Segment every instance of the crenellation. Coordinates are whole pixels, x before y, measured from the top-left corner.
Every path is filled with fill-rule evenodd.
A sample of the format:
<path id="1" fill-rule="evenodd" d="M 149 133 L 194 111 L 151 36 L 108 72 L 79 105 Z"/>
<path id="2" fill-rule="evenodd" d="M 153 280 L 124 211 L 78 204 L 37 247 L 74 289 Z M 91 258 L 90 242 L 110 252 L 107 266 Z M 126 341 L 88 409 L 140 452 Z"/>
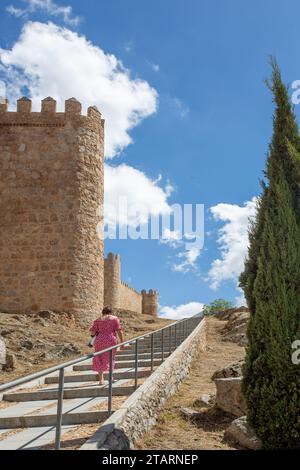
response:
<path id="1" fill-rule="evenodd" d="M 65 127 L 70 120 L 78 127 L 77 134 L 83 133 L 89 137 L 92 135 L 89 132 L 93 133 L 96 126 L 102 134 L 104 131 L 104 126 L 105 122 L 102 118 L 100 111 L 94 106 L 88 108 L 87 115 L 81 114 L 82 107 L 81 103 L 74 98 L 65 101 L 65 112 L 56 112 L 57 103 L 53 98 L 49 97 L 41 101 L 41 112 L 32 111 L 32 102 L 27 98 L 22 98 L 17 101 L 17 111 L 9 111 L 9 104 L 8 100 L 0 104 L 0 126 L 20 127 Z"/>
<path id="2" fill-rule="evenodd" d="M 151 289 L 148 294 L 145 290 L 139 292 L 127 283 L 121 280 L 121 263 L 120 256 L 109 253 L 104 262 L 104 304 L 114 309 L 121 309 L 130 310 L 142 314 L 157 315 L 158 303 L 158 292 Z"/>
<path id="3" fill-rule="evenodd" d="M 65 112 L 67 116 L 74 115 L 81 115 L 82 107 L 81 103 L 76 99 L 75 98 L 71 98 L 65 101 Z"/>
<path id="4" fill-rule="evenodd" d="M 26 113 L 31 113 L 32 109 L 32 101 L 29 99 L 25 97 L 23 97 L 17 101 L 17 112 L 19 113 L 23 113 L 28 114 Z"/>
<path id="5" fill-rule="evenodd" d="M 46 113 L 55 114 L 56 112 L 56 108 L 57 102 L 51 97 L 49 97 L 42 100 L 41 105 L 41 113 Z"/>
<path id="6" fill-rule="evenodd" d="M 0 113 L 4 113 L 8 111 L 8 109 L 9 103 L 7 99 L 3 100 L 0 100 Z"/>

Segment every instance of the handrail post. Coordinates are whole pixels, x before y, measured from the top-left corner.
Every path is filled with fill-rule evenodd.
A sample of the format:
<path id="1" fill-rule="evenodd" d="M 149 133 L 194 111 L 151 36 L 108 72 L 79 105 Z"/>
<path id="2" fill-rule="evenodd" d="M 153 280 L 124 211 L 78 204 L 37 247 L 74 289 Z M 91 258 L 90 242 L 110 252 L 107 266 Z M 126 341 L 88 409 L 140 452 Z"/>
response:
<path id="1" fill-rule="evenodd" d="M 59 385 L 58 392 L 57 413 L 56 431 L 55 444 L 55 450 L 60 450 L 61 431 L 62 421 L 63 400 L 64 390 L 64 368 L 61 368 L 59 372 Z"/>
<path id="2" fill-rule="evenodd" d="M 135 342 L 135 389 L 137 389 L 138 383 L 138 338 Z"/>
<path id="3" fill-rule="evenodd" d="M 109 381 L 108 400 L 108 415 L 109 417 L 112 413 L 112 395 L 113 389 L 112 391 L 113 381 L 113 350 L 110 350 L 109 363 Z"/>
<path id="4" fill-rule="evenodd" d="M 171 347 L 172 339 L 172 326 L 170 326 L 169 329 L 169 352 L 170 356 L 172 352 L 172 345 Z"/>
<path id="5" fill-rule="evenodd" d="M 161 353 L 162 361 L 161 360 L 162 364 L 164 360 L 164 330 L 162 330 L 161 346 L 162 351 Z"/>
<path id="6" fill-rule="evenodd" d="M 175 325 L 175 345 L 174 349 L 177 349 L 177 322 Z"/>
<path id="7" fill-rule="evenodd" d="M 153 372 L 154 368 L 154 333 L 152 333 L 151 338 L 151 373 Z"/>

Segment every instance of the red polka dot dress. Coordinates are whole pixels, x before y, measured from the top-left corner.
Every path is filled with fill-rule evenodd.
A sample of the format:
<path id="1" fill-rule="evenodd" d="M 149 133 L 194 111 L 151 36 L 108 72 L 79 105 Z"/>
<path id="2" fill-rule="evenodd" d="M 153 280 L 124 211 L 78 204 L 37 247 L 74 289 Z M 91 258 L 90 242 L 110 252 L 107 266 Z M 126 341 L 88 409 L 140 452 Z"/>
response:
<path id="1" fill-rule="evenodd" d="M 95 345 L 95 352 L 99 352 L 117 344 L 118 344 L 117 336 L 117 332 L 121 330 L 120 320 L 115 316 L 111 315 L 107 315 L 100 319 L 95 320 L 90 330 L 93 335 L 96 335 Z M 109 363 L 110 353 L 108 352 L 101 355 L 97 356 L 93 358 L 93 363 L 92 367 L 93 371 L 100 372 L 104 372 L 109 370 Z M 116 348 L 113 352 L 113 369 L 115 366 L 115 362 Z"/>

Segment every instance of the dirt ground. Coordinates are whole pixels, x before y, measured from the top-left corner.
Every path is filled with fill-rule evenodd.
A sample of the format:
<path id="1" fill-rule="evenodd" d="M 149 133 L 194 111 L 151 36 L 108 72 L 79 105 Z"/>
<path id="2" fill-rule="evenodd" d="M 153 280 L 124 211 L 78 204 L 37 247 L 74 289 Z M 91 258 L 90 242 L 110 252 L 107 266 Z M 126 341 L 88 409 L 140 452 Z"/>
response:
<path id="1" fill-rule="evenodd" d="M 8 372 L 0 370 L 0 383 L 5 383 L 22 376 L 27 375 L 51 366 L 71 360 L 86 354 L 90 354 L 94 351 L 88 347 L 87 343 L 90 337 L 89 328 L 89 322 L 79 325 L 75 320 L 74 316 L 69 314 L 58 314 L 48 311 L 30 315 L 23 315 L 0 313 L 0 338 L 5 342 L 8 353 L 15 356 L 16 369 Z M 162 328 L 173 321 L 127 311 L 118 311 L 117 313 L 121 320 L 126 340 L 147 332 Z"/>
<path id="2" fill-rule="evenodd" d="M 232 362 L 243 359 L 246 350 L 238 344 L 222 341 L 222 330 L 227 322 L 212 317 L 207 319 L 207 351 L 200 354 L 194 361 L 191 368 L 190 374 L 181 386 L 177 394 L 168 400 L 158 419 L 157 425 L 137 443 L 136 448 L 148 450 L 228 450 L 235 449 L 231 444 L 224 441 L 224 432 L 231 422 L 233 418 L 219 411 L 209 409 L 199 408 L 195 402 L 204 394 L 215 394 L 215 386 L 211 379 L 213 372 Z M 189 407 L 201 412 L 201 419 L 195 424 L 183 418 L 179 410 L 183 407 Z"/>

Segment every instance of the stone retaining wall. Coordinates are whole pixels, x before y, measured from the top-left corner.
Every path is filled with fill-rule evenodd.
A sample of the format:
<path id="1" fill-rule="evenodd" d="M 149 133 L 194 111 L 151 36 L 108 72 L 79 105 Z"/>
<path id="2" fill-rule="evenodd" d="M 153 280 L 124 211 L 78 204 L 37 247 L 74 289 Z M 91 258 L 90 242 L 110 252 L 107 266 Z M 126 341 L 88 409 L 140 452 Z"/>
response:
<path id="1" fill-rule="evenodd" d="M 96 432 L 79 450 L 102 450 L 113 449 L 120 450 L 133 448 L 135 442 L 145 434 L 156 422 L 157 417 L 167 399 L 176 393 L 180 385 L 188 374 L 191 362 L 201 350 L 205 350 L 206 345 L 205 324 L 205 318 L 201 322 L 191 334 L 165 362 L 160 366 L 156 370 L 129 398 Z"/>

